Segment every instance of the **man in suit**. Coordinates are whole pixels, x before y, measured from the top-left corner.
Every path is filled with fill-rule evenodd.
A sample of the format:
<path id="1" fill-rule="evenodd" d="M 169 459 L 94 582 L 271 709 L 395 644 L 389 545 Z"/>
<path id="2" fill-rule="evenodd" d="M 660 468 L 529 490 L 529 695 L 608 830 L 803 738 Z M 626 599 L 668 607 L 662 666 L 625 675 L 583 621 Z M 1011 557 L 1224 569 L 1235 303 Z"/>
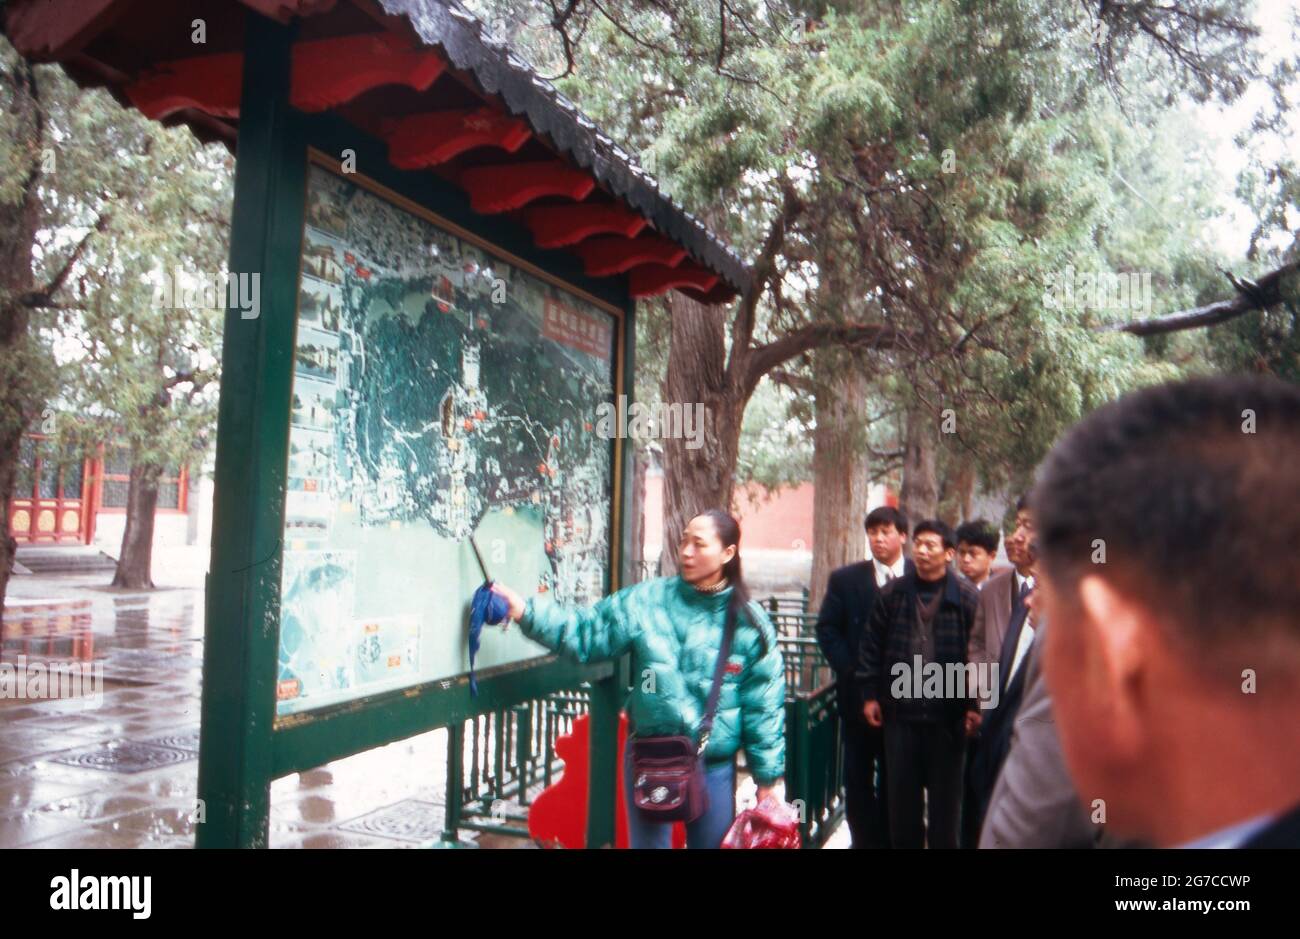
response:
<path id="1" fill-rule="evenodd" d="M 882 734 L 865 722 L 855 676 L 862 632 L 870 617 L 878 592 L 885 584 L 912 571 L 912 562 L 902 556 L 909 529 L 905 515 L 893 507 L 881 506 L 868 513 L 865 523 L 872 559 L 840 568 L 831 573 L 819 613 L 816 631 L 820 649 L 837 674 L 837 699 L 840 716 L 846 812 L 853 848 L 888 847 Z"/>
<path id="2" fill-rule="evenodd" d="M 971 767 L 966 780 L 965 814 L 963 821 L 965 847 L 978 845 L 980 830 L 993 789 L 1010 746 L 1014 722 L 1022 702 L 1027 679 L 1027 663 L 1032 649 L 1036 644 L 1036 619 L 1033 612 L 1034 605 L 1032 588 L 1024 596 L 1023 602 L 1013 609 L 1003 639 L 997 663 L 997 673 L 989 677 L 999 685 L 995 708 L 983 716 L 976 714 L 976 720 L 968 720 L 968 726 L 980 728 L 978 746 L 971 757 Z M 1036 547 L 1031 536 L 1026 549 L 1031 562 L 1027 579 L 1032 581 L 1035 575 Z"/>
<path id="3" fill-rule="evenodd" d="M 1041 669 L 1046 623 L 1040 622 L 1035 625 L 1035 640 L 1023 669 L 1025 673 L 1023 696 L 1012 723 L 1007 753 L 989 799 L 978 844 L 979 848 L 1090 848 L 1098 845 L 1104 829 L 1092 821 L 1091 809 L 1081 803 L 1066 768 L 1052 711 L 1051 697 Z M 1030 607 L 1036 603 L 1031 594 Z"/>
<path id="4" fill-rule="evenodd" d="M 939 519 L 919 521 L 912 532 L 914 572 L 892 582 L 882 589 L 862 638 L 858 677 L 862 685 L 864 715 L 871 726 L 883 728 L 891 846 L 898 848 L 957 848 L 965 757 L 967 704 L 976 691 L 966 683 L 966 650 L 980 591 L 950 567 L 957 546 L 951 529 Z"/>
<path id="5" fill-rule="evenodd" d="M 1251 376 L 1216 376 L 1145 388 L 1092 412 L 1055 446 L 1042 467 L 1033 497 L 1042 562 L 1041 603 L 1048 621 L 1043 666 L 1068 767 L 1083 804 L 1102 806 L 1108 828 L 1159 847 L 1300 846 L 1300 627 L 1300 577 L 1296 576 L 1295 551 L 1300 535 L 1300 387 L 1273 379 Z"/>
<path id="6" fill-rule="evenodd" d="M 968 662 L 989 666 L 999 661 L 1008 626 L 1013 615 L 1022 616 L 1024 611 L 1024 598 L 1034 587 L 1033 561 L 1028 552 L 1028 544 L 1034 533 L 1033 517 L 1026 495 L 1017 499 L 1015 527 L 1005 540 L 1006 553 L 1013 566 L 990 577 L 980 591 L 980 599 L 968 646 Z M 989 688 L 981 688 L 982 692 L 987 693 Z"/>
<path id="7" fill-rule="evenodd" d="M 1028 549 L 1034 532 L 1033 515 L 1025 495 L 1017 499 L 1015 527 L 1005 540 L 1006 553 L 1013 566 L 990 577 L 982 588 L 967 651 L 967 661 L 975 665 L 980 681 L 980 701 L 999 703 L 1012 676 L 1007 672 L 1023 639 L 1027 612 L 1026 599 L 1034 587 L 1034 560 Z M 973 736 L 969 749 L 963 806 L 962 845 L 973 849 L 978 844 L 981 820 L 994 780 L 986 771 L 987 757 L 983 756 L 985 734 L 979 728 L 988 712 L 982 707 L 975 707 L 967 714 L 967 732 Z M 1017 685 L 1017 695 L 1023 685 Z"/>

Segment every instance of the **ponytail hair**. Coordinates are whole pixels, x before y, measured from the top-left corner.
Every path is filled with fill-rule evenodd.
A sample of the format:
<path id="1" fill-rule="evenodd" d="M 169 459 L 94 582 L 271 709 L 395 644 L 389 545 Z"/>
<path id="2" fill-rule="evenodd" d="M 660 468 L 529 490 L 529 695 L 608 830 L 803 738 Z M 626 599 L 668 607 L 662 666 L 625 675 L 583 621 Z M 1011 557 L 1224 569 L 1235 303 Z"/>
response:
<path id="1" fill-rule="evenodd" d="M 743 622 L 749 624 L 758 632 L 763 654 L 768 653 L 768 640 L 760 627 L 746 608 L 751 598 L 743 576 L 739 546 L 741 530 L 738 520 L 728 512 L 714 508 L 698 514 L 712 521 L 723 547 L 736 546 L 736 551 L 731 560 L 724 565 L 722 570 L 731 588 L 728 611 L 738 625 Z"/>

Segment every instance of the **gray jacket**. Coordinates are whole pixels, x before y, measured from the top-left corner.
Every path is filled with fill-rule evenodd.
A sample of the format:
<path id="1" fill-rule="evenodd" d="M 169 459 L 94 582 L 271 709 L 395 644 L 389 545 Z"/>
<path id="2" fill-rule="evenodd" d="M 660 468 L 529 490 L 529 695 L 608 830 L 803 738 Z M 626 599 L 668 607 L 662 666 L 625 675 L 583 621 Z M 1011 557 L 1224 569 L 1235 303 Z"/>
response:
<path id="1" fill-rule="evenodd" d="M 1104 826 L 1090 822 L 1090 809 L 1081 803 L 1067 771 L 1051 707 L 1051 699 L 1041 668 L 1046 623 L 1040 623 L 1026 663 L 1025 686 L 1021 705 L 1014 719 L 1010 747 L 990 799 L 979 842 L 979 848 L 1088 848 L 1097 846 Z"/>

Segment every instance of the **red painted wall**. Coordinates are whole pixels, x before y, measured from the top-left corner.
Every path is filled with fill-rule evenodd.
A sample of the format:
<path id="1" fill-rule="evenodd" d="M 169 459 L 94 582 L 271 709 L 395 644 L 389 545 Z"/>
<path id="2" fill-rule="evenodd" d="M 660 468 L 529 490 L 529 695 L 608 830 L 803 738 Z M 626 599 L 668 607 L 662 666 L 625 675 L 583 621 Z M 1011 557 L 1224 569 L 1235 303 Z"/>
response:
<path id="1" fill-rule="evenodd" d="M 737 492 L 736 507 L 742 527 L 742 544 L 745 549 L 782 550 L 811 550 L 813 538 L 813 504 L 815 489 L 813 483 L 804 483 L 796 487 L 782 489 L 771 497 L 765 497 L 763 488 L 753 483 Z M 648 545 L 658 545 L 661 540 L 663 512 L 663 476 L 655 475 L 646 478 L 645 520 Z M 895 493 L 886 491 L 883 500 L 884 504 L 897 505 Z M 757 501 L 751 502 L 750 495 L 757 496 Z M 873 498 L 872 507 L 880 503 Z"/>
<path id="2" fill-rule="evenodd" d="M 771 497 L 765 497 L 762 487 L 751 484 L 736 493 L 736 507 L 742 530 L 742 545 L 748 549 L 811 550 L 814 485 L 806 483 L 796 488 L 783 489 Z M 648 476 L 646 480 L 645 518 L 648 544 L 660 543 L 663 520 L 663 476 Z M 751 502 L 751 494 L 758 500 Z"/>

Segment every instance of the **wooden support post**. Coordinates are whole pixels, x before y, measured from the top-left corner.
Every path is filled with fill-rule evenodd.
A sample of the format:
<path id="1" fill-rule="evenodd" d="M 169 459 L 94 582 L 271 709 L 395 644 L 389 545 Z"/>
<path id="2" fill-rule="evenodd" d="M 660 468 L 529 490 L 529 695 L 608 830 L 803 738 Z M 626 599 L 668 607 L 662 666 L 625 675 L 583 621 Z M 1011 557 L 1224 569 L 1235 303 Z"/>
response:
<path id="1" fill-rule="evenodd" d="M 267 847 L 278 634 L 283 514 L 294 329 L 306 162 L 305 145 L 289 102 L 292 29 L 252 13 L 248 15 L 231 239 L 230 272 L 261 278 L 261 307 L 251 319 L 237 307 L 228 308 L 224 324 L 222 390 L 219 405 L 212 549 L 207 579 L 199 790 L 205 821 L 197 827 L 197 847 Z"/>

